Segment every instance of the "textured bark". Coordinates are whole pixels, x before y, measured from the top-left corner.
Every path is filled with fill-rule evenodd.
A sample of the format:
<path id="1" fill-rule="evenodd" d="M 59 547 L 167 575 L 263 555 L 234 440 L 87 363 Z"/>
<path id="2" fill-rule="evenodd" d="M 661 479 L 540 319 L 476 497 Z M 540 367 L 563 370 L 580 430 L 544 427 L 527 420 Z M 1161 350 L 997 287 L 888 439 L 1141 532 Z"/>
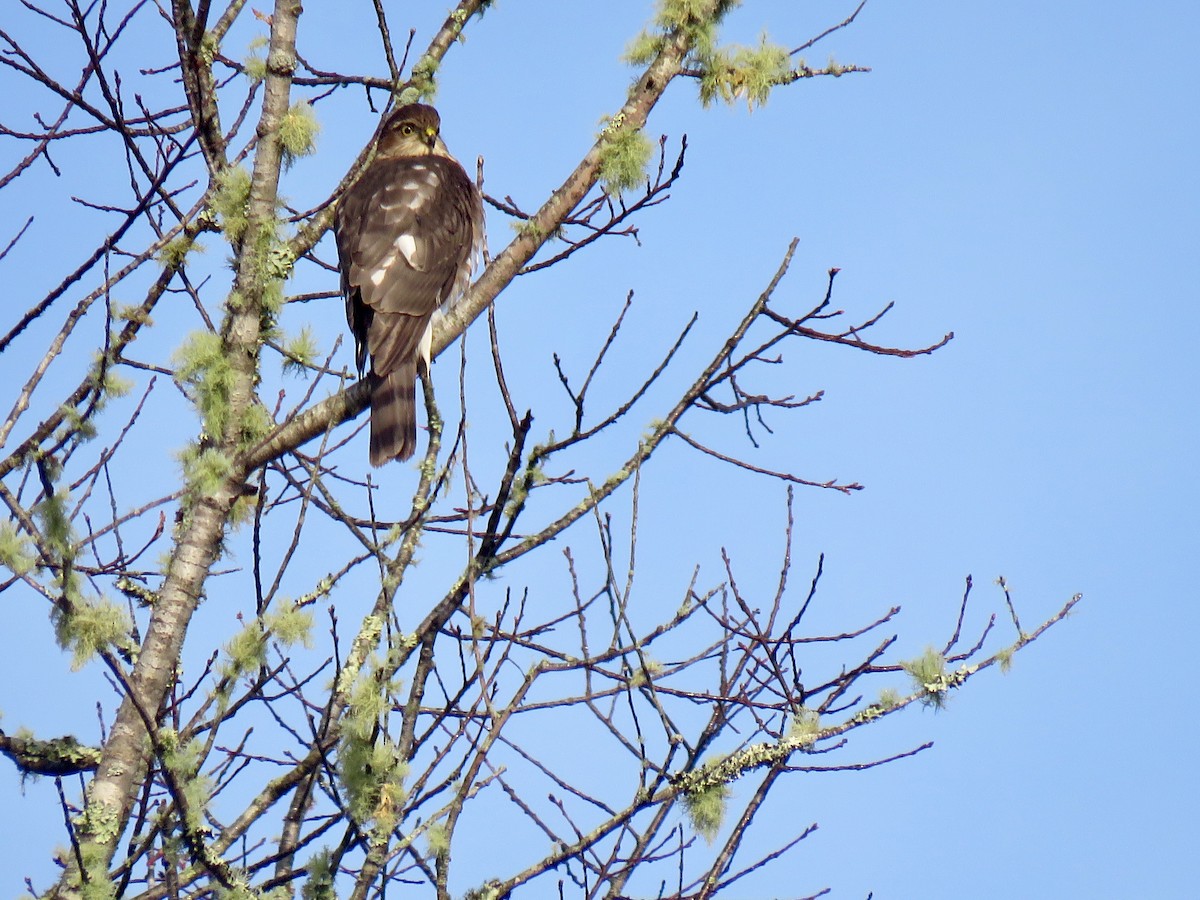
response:
<path id="1" fill-rule="evenodd" d="M 129 679 L 129 691 L 119 708 L 89 791 L 86 815 L 77 836 L 84 858 L 111 860 L 149 766 L 151 745 L 147 738 L 174 680 L 188 626 L 201 598 L 211 566 L 218 557 L 234 502 L 242 493 L 246 469 L 236 468 L 224 486 L 212 495 L 196 497 L 185 506 L 167 574 L 151 616 L 143 644 Z M 227 354 L 236 376 L 231 392 L 227 434 L 219 436 L 219 446 L 232 456 L 237 448 L 243 415 L 255 399 L 264 282 L 257 254 L 263 245 L 256 238 L 265 229 L 275 229 L 274 214 L 282 154 L 276 131 L 289 105 L 291 79 L 295 64 L 296 24 L 302 8 L 298 0 L 277 0 L 273 11 L 267 76 L 253 169 L 246 234 L 237 257 L 235 291 L 240 301 L 229 304 L 223 329 Z M 211 100 L 203 78 L 184 79 L 194 113 L 200 112 Z M 174 5 L 177 24 L 194 36 L 203 24 L 195 22 L 188 4 L 179 0 Z M 69 866 L 59 884 L 60 893 L 73 895 L 80 887 L 81 876 L 76 865 Z M 180 40 L 184 72 L 196 65 L 196 41 Z M 221 163 L 209 158 L 210 170 Z"/>

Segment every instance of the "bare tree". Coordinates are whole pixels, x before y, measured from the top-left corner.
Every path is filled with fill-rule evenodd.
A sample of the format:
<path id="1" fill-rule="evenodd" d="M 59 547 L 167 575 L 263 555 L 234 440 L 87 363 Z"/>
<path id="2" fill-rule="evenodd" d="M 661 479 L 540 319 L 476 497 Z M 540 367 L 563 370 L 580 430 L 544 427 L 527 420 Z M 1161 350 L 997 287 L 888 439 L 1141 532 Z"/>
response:
<path id="1" fill-rule="evenodd" d="M 932 704 L 1040 636 L 1079 600 L 1027 631 L 1002 585 L 1014 637 L 963 633 L 971 580 L 949 635 L 917 660 L 895 659 L 892 607 L 825 634 L 807 629 L 822 569 L 797 590 L 791 552 L 793 490 L 856 491 L 859 484 L 767 469 L 697 436 L 700 421 L 769 441 L 769 417 L 795 414 L 817 400 L 760 388 L 797 341 L 904 359 L 938 350 L 952 334 L 915 348 L 892 347 L 872 337 L 888 307 L 856 319 L 834 305 L 835 268 L 822 295 L 795 309 L 779 297 L 796 244 L 791 243 L 731 331 L 696 366 L 685 353 L 695 316 L 667 340 L 626 334 L 632 292 L 586 365 L 554 356 L 562 394 L 526 409 L 507 380 L 506 342 L 490 309 L 517 276 L 564 264 L 599 240 L 636 235 L 639 213 L 666 200 L 684 170 L 687 141 L 650 141 L 644 127 L 657 102 L 678 80 L 698 82 L 702 101 L 763 103 L 771 90 L 808 79 L 865 71 L 853 65 L 808 66 L 801 54 L 859 14 L 796 46 L 724 47 L 718 33 L 732 0 L 663 0 L 628 54 L 639 75 L 577 165 L 536 210 L 483 183 L 492 211 L 517 227 L 435 334 L 439 354 L 486 312 L 487 354 L 458 353 L 458 391 L 443 365 L 437 398 L 425 383 L 429 443 L 403 510 L 367 468 L 357 418 L 367 391 L 348 377 L 338 341 L 319 349 L 305 318 L 341 305 L 325 236 L 339 197 L 372 154 L 371 144 L 314 209 L 290 209 L 279 190 L 292 162 L 312 152 L 319 114 L 429 96 L 435 75 L 488 2 L 461 0 L 418 53 L 415 31 L 400 48 L 381 0 L 373 3 L 385 72 L 326 72 L 298 0 L 277 0 L 269 15 L 254 11 L 265 42 L 241 62 L 225 50 L 231 29 L 250 18 L 243 1 L 22 2 L 21 32 L 0 31 L 0 63 L 34 106 L 0 125 L 8 157 L 0 185 L 30 212 L 7 220 L 0 265 L 16 265 L 36 217 L 54 216 L 64 235 L 41 296 L 12 296 L 1 345 L 11 406 L 0 427 L 1 556 L 9 615 L 48 616 L 101 715 L 89 738 L 0 732 L 0 746 L 22 776 L 54 778 L 64 815 L 57 883 L 28 883 L 33 895 L 153 898 L 302 892 L 308 897 L 380 895 L 391 881 L 437 896 L 503 897 L 534 881 L 576 896 L 711 896 L 792 850 L 816 825 L 781 840 L 753 829 L 756 812 L 780 777 L 813 770 L 866 768 L 925 749 L 906 747 L 884 759 L 852 756 L 850 734 L 914 705 Z M 638 604 L 639 502 L 648 462 L 668 443 L 719 461 L 730 478 L 779 482 L 777 586 L 766 594 L 744 586 L 730 557 L 718 583 L 702 584 L 698 569 L 667 603 Z M 505 432 L 483 436 L 466 429 L 476 372 L 490 372 L 489 400 L 504 410 Z M 598 375 L 620 366 L 642 374 L 623 400 L 596 399 Z M 569 591 L 538 596 L 553 571 L 566 575 Z M 54 192 L 64 172 L 92 193 Z M 328 287 L 289 296 L 287 279 Z M 421 545 L 436 565 L 414 568 Z M 221 251 L 197 255 L 207 236 Z"/>

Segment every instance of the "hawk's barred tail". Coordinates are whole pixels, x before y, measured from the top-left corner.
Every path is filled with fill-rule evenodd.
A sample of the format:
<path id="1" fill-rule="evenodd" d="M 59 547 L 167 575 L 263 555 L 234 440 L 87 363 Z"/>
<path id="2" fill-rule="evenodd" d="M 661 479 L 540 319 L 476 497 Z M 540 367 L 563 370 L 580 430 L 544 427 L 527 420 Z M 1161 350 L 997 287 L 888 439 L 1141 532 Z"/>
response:
<path id="1" fill-rule="evenodd" d="M 414 454 L 416 447 L 416 417 L 415 394 L 416 364 L 414 360 L 401 364 L 386 376 L 376 379 L 371 392 L 370 448 L 369 459 L 372 466 L 381 466 L 393 459 L 406 460 Z"/>

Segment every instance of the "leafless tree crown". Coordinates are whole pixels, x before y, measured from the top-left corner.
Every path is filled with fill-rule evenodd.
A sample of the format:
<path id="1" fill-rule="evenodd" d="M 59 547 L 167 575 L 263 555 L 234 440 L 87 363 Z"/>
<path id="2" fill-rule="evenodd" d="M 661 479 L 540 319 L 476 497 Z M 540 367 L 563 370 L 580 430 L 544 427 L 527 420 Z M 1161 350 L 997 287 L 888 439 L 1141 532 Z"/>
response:
<path id="1" fill-rule="evenodd" d="M 582 363 L 545 339 L 557 376 L 531 405 L 509 376 L 521 370 L 493 307 L 514 279 L 571 262 L 599 241 L 637 237 L 641 213 L 667 200 L 685 174 L 686 137 L 648 139 L 646 121 L 665 91 L 692 83 L 707 102 L 764 102 L 769 91 L 812 78 L 860 73 L 858 65 L 809 66 L 803 51 L 854 21 L 859 11 L 797 46 L 724 47 L 718 31 L 731 0 L 663 0 L 628 52 L 638 76 L 576 166 L 538 207 L 482 182 L 494 222 L 487 266 L 435 335 L 438 354 L 476 320 L 474 352 L 445 354 L 435 395 L 425 384 L 429 445 L 420 466 L 369 476 L 359 416 L 367 393 L 346 374 L 347 350 L 304 324 L 342 308 L 326 235 L 339 197 L 371 156 L 371 144 L 311 209 L 291 208 L 280 185 L 312 151 L 319 120 L 340 110 L 381 111 L 395 98 L 425 97 L 489 2 L 461 0 L 433 33 L 391 29 L 406 8 L 357 0 L 375 27 L 361 72 L 327 71 L 298 0 L 260 12 L 240 0 L 21 0 L 0 31 L 6 105 L 0 125 L 0 187 L 11 200 L 0 241 L 8 301 L 0 339 L 7 413 L 0 424 L 0 584 L 9 617 L 52 622 L 58 646 L 25 650 L 46 672 L 67 667 L 99 715 L 67 736 L 4 729 L 0 747 L 20 775 L 54 783 L 63 832 L 30 855 L 29 893 L 56 897 L 381 896 L 389 883 L 426 896 L 503 897 L 536 881 L 538 895 L 711 897 L 792 851 L 817 825 L 800 822 L 789 835 L 752 827 L 770 790 L 798 773 L 866 768 L 924 750 L 927 744 L 864 760 L 848 746 L 853 733 L 915 705 L 932 705 L 1041 635 L 1079 600 L 1027 631 L 1002 581 L 1010 638 L 990 618 L 978 634 L 966 634 L 970 579 L 949 635 L 916 660 L 895 657 L 896 608 L 856 614 L 835 634 L 810 627 L 823 565 L 793 564 L 793 491 L 857 492 L 858 483 L 766 467 L 731 449 L 771 440 L 770 424 L 822 399 L 772 390 L 798 341 L 899 358 L 933 353 L 953 336 L 902 349 L 875 337 L 887 308 L 857 318 L 837 306 L 833 268 L 822 293 L 802 303 L 786 285 L 796 243 L 783 250 L 723 340 L 698 350 L 696 315 L 647 335 L 631 335 L 632 291 Z M 663 448 L 729 478 L 778 481 L 780 503 L 761 517 L 776 552 L 770 590 L 726 554 L 713 581 L 698 566 L 667 597 L 638 578 L 643 484 Z M 638 374 L 623 398 L 600 387 L 611 371 Z M 488 433 L 467 428 L 469 411 L 501 409 Z M 263 36 L 239 59 L 230 34 L 250 30 Z"/>

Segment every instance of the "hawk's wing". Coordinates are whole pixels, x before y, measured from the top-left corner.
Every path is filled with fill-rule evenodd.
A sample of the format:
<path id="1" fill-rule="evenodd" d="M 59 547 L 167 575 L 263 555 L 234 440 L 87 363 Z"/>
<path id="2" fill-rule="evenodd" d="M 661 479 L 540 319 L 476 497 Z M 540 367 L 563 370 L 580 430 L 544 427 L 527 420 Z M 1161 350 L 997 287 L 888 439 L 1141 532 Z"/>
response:
<path id="1" fill-rule="evenodd" d="M 418 356 L 433 314 L 444 303 L 455 300 L 469 284 L 475 255 L 482 238 L 482 206 L 477 189 L 456 160 L 434 155 L 375 160 L 345 195 L 339 206 L 335 229 L 348 319 L 356 342 L 356 362 L 362 375 L 369 355 L 372 368 L 370 461 L 378 466 L 393 458 L 408 459 L 416 447 L 415 382 Z"/>
<path id="2" fill-rule="evenodd" d="M 482 233 L 481 208 L 476 188 L 457 161 L 439 156 L 426 156 L 374 161 L 344 197 L 338 211 L 336 232 L 343 287 L 347 300 L 348 317 L 357 342 L 360 368 L 365 368 L 365 352 L 369 352 L 374 372 L 384 376 L 401 364 L 412 360 L 431 315 L 444 303 L 456 297 L 469 283 L 473 260 Z"/>

